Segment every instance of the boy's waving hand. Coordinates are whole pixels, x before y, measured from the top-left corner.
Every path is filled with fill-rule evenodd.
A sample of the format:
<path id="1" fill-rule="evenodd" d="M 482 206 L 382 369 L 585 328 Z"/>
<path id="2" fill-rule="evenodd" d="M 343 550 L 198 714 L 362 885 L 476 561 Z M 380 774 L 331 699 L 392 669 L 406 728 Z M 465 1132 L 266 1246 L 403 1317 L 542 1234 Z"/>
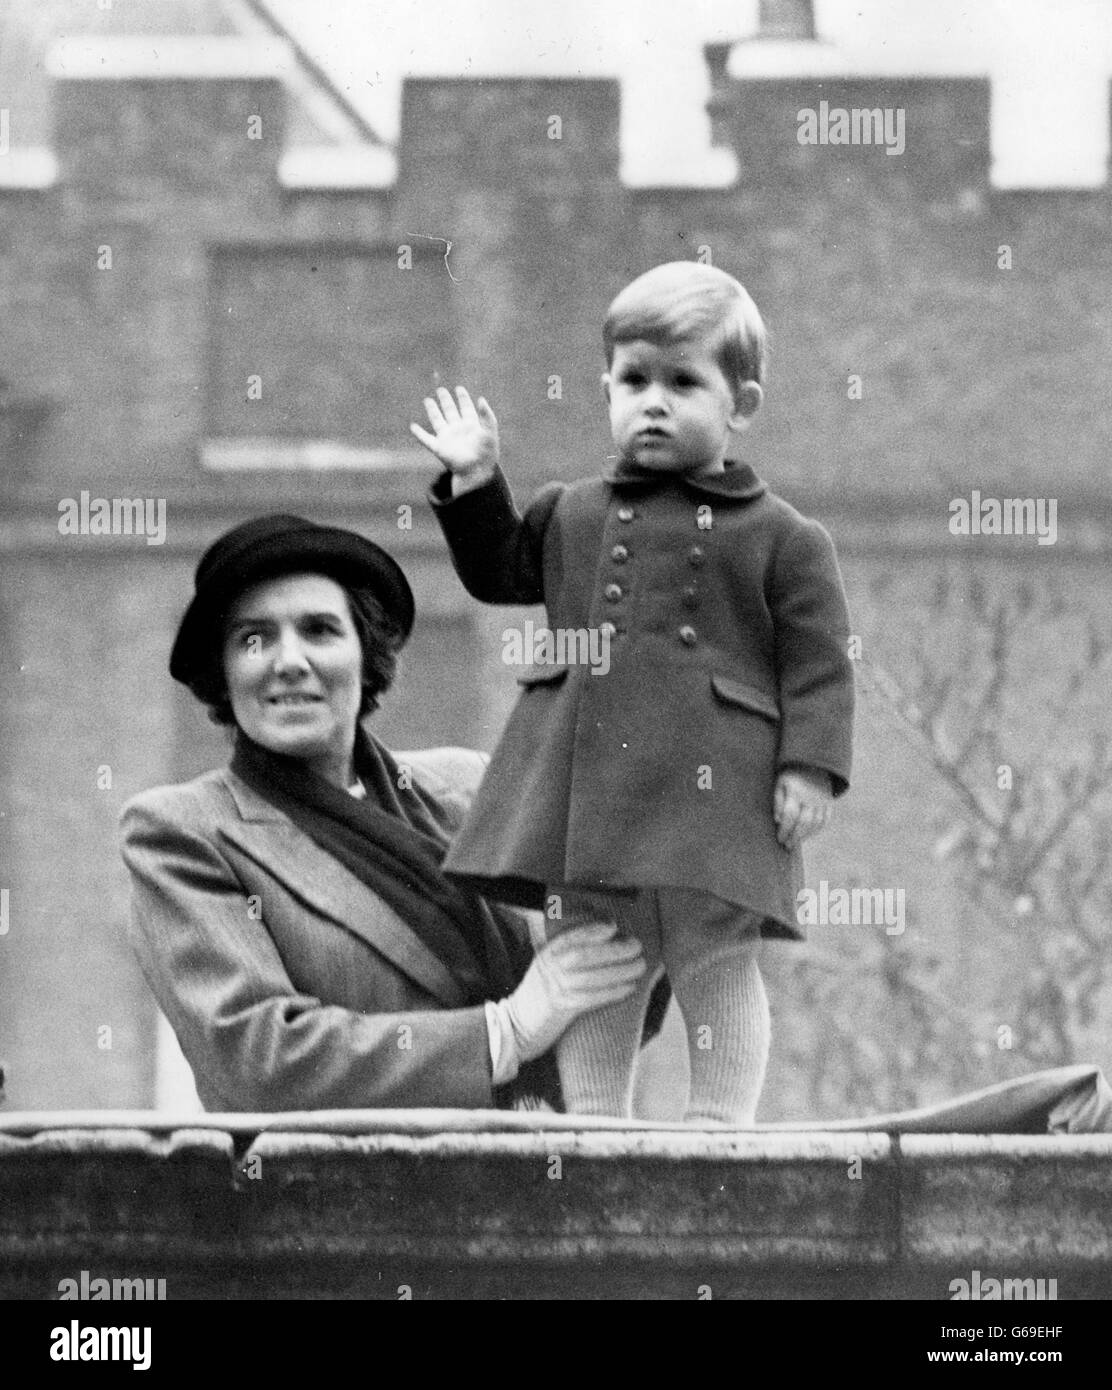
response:
<path id="1" fill-rule="evenodd" d="M 466 388 L 458 385 L 455 397 L 444 387 L 437 388 L 436 397 L 425 397 L 424 404 L 432 433 L 413 422 L 410 426 L 411 432 L 453 475 L 453 496 L 489 481 L 497 469 L 500 455 L 497 418 L 485 398 L 480 397 L 476 406 Z"/>

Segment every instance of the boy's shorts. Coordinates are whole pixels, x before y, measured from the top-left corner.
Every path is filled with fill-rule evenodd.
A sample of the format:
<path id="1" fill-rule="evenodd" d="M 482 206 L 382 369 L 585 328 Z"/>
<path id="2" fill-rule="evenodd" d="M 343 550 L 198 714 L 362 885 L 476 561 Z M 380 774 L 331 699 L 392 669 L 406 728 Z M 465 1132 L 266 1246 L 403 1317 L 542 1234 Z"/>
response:
<path id="1" fill-rule="evenodd" d="M 755 950 L 760 944 L 762 915 L 698 890 L 664 887 L 609 893 L 601 890 L 561 889 L 550 887 L 546 895 L 545 932 L 549 941 L 575 927 L 598 922 L 615 921 L 621 934 L 632 936 L 641 942 L 650 971 L 663 963 L 670 978 L 719 955 L 733 954 L 741 945 Z M 559 898 L 560 917 L 551 916 L 553 900 Z"/>

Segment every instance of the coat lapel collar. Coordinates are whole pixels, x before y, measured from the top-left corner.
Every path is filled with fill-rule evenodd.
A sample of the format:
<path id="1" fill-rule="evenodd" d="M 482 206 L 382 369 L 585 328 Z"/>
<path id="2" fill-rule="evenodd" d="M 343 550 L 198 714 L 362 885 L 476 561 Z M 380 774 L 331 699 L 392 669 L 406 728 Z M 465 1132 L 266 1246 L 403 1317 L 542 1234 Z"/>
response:
<path id="1" fill-rule="evenodd" d="M 697 494 L 735 501 L 750 501 L 767 491 L 767 486 L 748 463 L 728 460 L 724 473 L 703 477 L 689 477 L 673 474 L 660 474 L 649 472 L 625 472 L 613 463 L 603 474 L 604 481 L 618 489 L 657 488 L 673 482 Z"/>
<path id="2" fill-rule="evenodd" d="M 446 967 L 394 911 L 329 854 L 293 825 L 286 815 L 229 771 L 224 772 L 225 781 L 241 819 L 228 821 L 220 828 L 222 833 L 308 907 L 360 938 L 449 1007 L 463 1006 L 463 992 Z"/>

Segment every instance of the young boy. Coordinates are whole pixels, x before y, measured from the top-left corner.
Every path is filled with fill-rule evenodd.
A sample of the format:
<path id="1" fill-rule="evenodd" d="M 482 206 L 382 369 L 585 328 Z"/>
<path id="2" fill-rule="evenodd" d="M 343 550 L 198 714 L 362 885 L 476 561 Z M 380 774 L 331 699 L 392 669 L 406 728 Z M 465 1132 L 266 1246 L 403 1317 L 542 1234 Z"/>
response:
<path id="1" fill-rule="evenodd" d="M 566 1107 L 571 1112 L 629 1116 L 634 1065 L 649 989 L 662 964 L 686 1024 L 691 1076 L 688 1122 L 752 1124 L 767 1062 L 770 1018 L 757 958 L 761 936 L 802 939 L 794 907 L 802 879 L 801 842 L 827 823 L 832 799 L 849 787 L 854 692 L 845 597 L 833 547 L 825 530 L 773 494 L 748 464 L 729 457 L 733 440 L 748 427 L 761 404 L 767 339 L 760 315 L 742 285 L 719 269 L 677 261 L 634 279 L 611 304 L 603 329 L 607 368 L 603 381 L 618 462 L 600 478 L 545 486 L 521 518 L 499 469 L 498 424 L 487 402 L 442 389 L 424 402 L 431 429 L 410 428 L 446 467 L 430 497 L 465 588 L 483 602 L 545 605 L 555 633 L 586 629 L 608 645 L 609 664 L 543 661 L 519 673 L 524 689 L 445 867 L 496 899 L 545 908 L 550 936 L 584 919 L 610 918 L 640 939 L 651 966 L 637 994 L 580 1018 L 560 1040 L 558 1059 Z"/>

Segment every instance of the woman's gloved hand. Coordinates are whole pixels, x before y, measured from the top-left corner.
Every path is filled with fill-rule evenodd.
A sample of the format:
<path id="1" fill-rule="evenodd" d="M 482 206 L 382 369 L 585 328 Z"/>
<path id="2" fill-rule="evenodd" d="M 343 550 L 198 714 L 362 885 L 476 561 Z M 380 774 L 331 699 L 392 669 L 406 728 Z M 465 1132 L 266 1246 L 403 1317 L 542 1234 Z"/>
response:
<path id="1" fill-rule="evenodd" d="M 511 995 L 494 1005 L 505 1040 L 511 1047 L 518 1065 L 541 1055 L 551 1047 L 579 1014 L 628 997 L 647 968 L 640 943 L 631 937 L 616 937 L 617 928 L 612 922 L 573 928 L 548 943 L 535 957 L 520 985 Z"/>

